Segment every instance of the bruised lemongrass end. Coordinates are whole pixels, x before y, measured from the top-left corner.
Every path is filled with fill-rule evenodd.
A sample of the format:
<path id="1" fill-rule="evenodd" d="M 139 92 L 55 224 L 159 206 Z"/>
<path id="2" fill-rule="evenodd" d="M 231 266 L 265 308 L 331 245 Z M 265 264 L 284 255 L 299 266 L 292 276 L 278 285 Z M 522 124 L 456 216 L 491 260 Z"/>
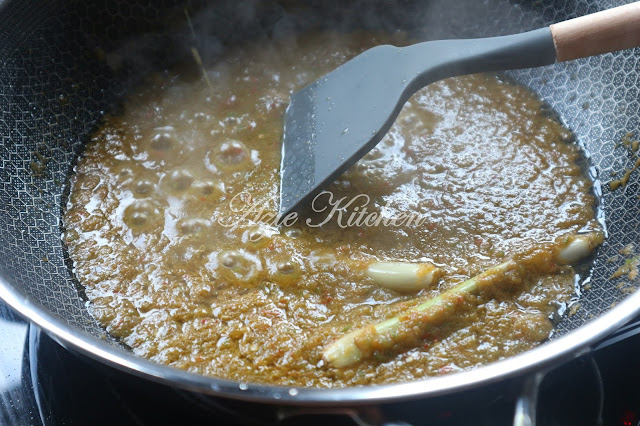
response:
<path id="1" fill-rule="evenodd" d="M 596 247 L 600 245 L 604 240 L 604 235 L 600 232 L 590 232 L 592 233 L 575 235 L 569 237 L 567 243 L 557 252 L 556 261 L 560 264 L 572 264 L 590 255 Z"/>
<path id="2" fill-rule="evenodd" d="M 348 366 L 358 362 L 363 358 L 363 354 L 357 346 L 354 340 L 362 334 L 362 330 L 357 330 L 343 336 L 334 342 L 323 352 L 323 360 L 333 367 L 340 368 Z"/>
<path id="3" fill-rule="evenodd" d="M 331 367 L 340 368 L 355 364 L 365 358 L 365 354 L 358 346 L 357 339 L 365 338 L 367 335 L 372 336 L 388 332 L 392 332 L 400 326 L 400 321 L 397 316 L 373 325 L 369 325 L 353 331 L 343 336 L 329 345 L 323 353 L 323 358 Z M 364 343 L 366 347 L 367 339 L 364 339 Z"/>
<path id="4" fill-rule="evenodd" d="M 367 269 L 367 275 L 379 286 L 403 293 L 416 293 L 423 289 L 429 288 L 439 280 L 444 273 L 441 269 L 429 263 L 386 262 L 377 262 L 370 265 Z"/>

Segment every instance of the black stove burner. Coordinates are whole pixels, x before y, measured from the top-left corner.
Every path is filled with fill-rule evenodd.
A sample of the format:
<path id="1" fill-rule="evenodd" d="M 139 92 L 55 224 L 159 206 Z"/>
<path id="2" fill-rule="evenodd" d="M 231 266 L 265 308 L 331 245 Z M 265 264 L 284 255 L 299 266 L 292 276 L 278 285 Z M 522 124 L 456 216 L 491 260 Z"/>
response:
<path id="1" fill-rule="evenodd" d="M 358 424 L 348 414 L 305 409 L 280 411 L 266 405 L 231 401 L 198 395 L 157 384 L 125 374 L 65 349 L 37 327 L 29 325 L 15 316 L 6 306 L 0 304 L 0 425 L 14 426 L 87 425 L 160 425 L 165 424 L 216 425 L 325 425 L 330 421 L 333 426 Z M 610 425 L 639 426 L 640 401 L 640 318 L 596 346 L 594 352 L 565 364 L 548 373 L 542 382 L 538 404 L 538 425 Z M 507 425 L 512 423 L 515 403 L 523 384 L 519 378 L 450 396 L 369 407 L 361 411 L 363 421 L 386 424 L 436 425 Z"/>

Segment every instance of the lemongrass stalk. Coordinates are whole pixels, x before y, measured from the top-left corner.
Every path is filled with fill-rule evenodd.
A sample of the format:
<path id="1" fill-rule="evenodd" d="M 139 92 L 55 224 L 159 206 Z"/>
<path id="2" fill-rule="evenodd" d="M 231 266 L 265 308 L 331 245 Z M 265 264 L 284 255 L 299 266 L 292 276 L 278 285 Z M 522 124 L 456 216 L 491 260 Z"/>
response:
<path id="1" fill-rule="evenodd" d="M 346 334 L 328 346 L 323 353 L 323 359 L 332 367 L 345 367 L 370 357 L 381 351 L 389 351 L 398 352 L 418 343 L 423 335 L 428 332 L 429 328 L 445 320 L 474 293 L 484 288 L 491 288 L 500 283 L 521 281 L 532 275 L 537 275 L 551 272 L 556 264 L 574 263 L 590 254 L 603 240 L 603 235 L 597 231 L 587 234 L 575 235 L 516 257 L 510 260 L 488 269 L 480 274 L 457 285 L 443 293 L 403 312 L 399 315 L 376 324 L 369 325 Z"/>

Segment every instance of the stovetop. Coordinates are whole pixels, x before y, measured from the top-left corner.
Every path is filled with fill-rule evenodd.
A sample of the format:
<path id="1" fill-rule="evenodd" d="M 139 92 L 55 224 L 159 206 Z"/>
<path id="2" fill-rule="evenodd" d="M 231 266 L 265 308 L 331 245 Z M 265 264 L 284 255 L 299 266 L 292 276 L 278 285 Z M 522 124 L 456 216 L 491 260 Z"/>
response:
<path id="1" fill-rule="evenodd" d="M 311 425 L 331 422 L 332 426 L 356 424 L 352 418 L 338 415 L 320 416 L 321 412 L 303 412 L 278 420 L 271 407 L 204 397 L 150 382 L 122 373 L 65 349 L 37 327 L 25 322 L 0 301 L 0 425 L 14 426 L 87 425 L 233 425 L 256 424 Z M 593 352 L 557 367 L 546 375 L 540 388 L 538 404 L 538 425 L 607 425 L 640 426 L 640 317 L 594 347 Z M 409 401 L 368 408 L 376 415 L 383 415 L 388 424 L 437 425 L 506 425 L 512 423 L 515 402 L 522 388 L 522 380 L 518 378 L 453 395 L 427 400 Z"/>

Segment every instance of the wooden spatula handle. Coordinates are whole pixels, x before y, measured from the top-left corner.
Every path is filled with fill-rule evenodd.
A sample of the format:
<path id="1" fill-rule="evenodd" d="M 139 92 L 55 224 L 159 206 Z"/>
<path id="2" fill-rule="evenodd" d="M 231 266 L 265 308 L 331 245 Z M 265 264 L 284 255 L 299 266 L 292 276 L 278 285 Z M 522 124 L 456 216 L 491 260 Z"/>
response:
<path id="1" fill-rule="evenodd" d="M 556 57 L 558 61 L 565 61 L 640 46 L 640 0 L 636 2 L 558 23 L 550 26 L 556 51 Z"/>

